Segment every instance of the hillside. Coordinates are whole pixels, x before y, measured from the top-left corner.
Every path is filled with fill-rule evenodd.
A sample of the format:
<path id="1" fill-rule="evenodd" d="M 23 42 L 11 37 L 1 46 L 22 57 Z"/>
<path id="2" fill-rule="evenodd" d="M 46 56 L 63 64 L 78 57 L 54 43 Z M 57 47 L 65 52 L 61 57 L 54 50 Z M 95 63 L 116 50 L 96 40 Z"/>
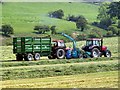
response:
<path id="1" fill-rule="evenodd" d="M 76 15 L 84 15 L 88 21 L 89 22 L 91 22 L 96 21 L 96 17 L 98 13 L 98 6 L 96 5 L 91 4 L 87 3 L 66 3 L 68 2 L 60 3 L 51 2 L 45 3 L 36 2 L 29 3 L 31 2 L 24 3 L 16 2 L 12 2 L 14 3 L 7 2 L 2 5 L 2 14 L 3 18 L 2 23 L 5 24 L 11 24 L 13 26 L 15 33 L 15 35 L 17 35 L 21 33 L 26 33 L 33 34 L 34 30 L 33 29 L 35 25 L 43 24 L 50 25 L 56 25 L 57 27 L 57 31 L 66 32 L 72 33 L 76 28 L 75 23 L 66 21 L 67 20 L 62 20 L 48 17 L 48 12 L 53 11 L 60 9 L 63 9 L 64 13 L 65 14 L 64 19 L 69 15 L 67 14 Z"/>

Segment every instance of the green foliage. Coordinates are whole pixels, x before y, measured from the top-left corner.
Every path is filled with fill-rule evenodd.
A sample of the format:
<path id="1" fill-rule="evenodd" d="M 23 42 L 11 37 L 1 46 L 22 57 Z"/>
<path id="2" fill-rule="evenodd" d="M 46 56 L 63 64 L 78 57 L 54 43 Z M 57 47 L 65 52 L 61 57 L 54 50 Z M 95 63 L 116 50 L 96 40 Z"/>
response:
<path id="1" fill-rule="evenodd" d="M 118 34 L 120 37 L 120 29 L 118 29 Z"/>
<path id="2" fill-rule="evenodd" d="M 37 30 L 39 34 L 44 34 L 46 32 L 50 31 L 50 30 L 49 26 L 45 25 L 37 25 L 39 26 L 35 26 L 34 29 L 35 30 Z"/>
<path id="3" fill-rule="evenodd" d="M 118 28 L 120 28 L 120 19 L 118 22 Z"/>
<path id="4" fill-rule="evenodd" d="M 2 31 L 4 35 L 7 35 L 15 33 L 14 32 L 14 30 L 12 26 L 10 25 L 5 24 L 7 25 L 2 25 Z"/>
<path id="5" fill-rule="evenodd" d="M 62 18 L 64 15 L 64 11 L 61 9 L 54 11 L 49 13 L 49 16 L 52 17 L 62 19 Z"/>
<path id="6" fill-rule="evenodd" d="M 81 27 L 81 31 L 83 31 L 87 25 L 87 21 L 84 17 L 80 17 L 76 23 L 76 26 L 79 30 Z"/>
<path id="7" fill-rule="evenodd" d="M 109 25 L 108 30 L 113 32 L 113 34 L 118 35 L 118 28 L 114 26 L 110 26 Z"/>
<path id="8" fill-rule="evenodd" d="M 111 18 L 116 17 L 119 19 L 120 19 L 120 1 L 118 2 L 111 2 L 111 3 L 108 8 L 109 9 L 107 13 L 109 14 Z"/>
<path id="9" fill-rule="evenodd" d="M 77 16 L 73 15 L 68 15 L 67 20 L 70 21 L 76 22 L 80 19 L 84 19 L 86 18 L 82 15 Z"/>
<path id="10" fill-rule="evenodd" d="M 112 24 L 112 20 L 109 18 L 104 18 L 100 20 L 100 27 L 104 29 L 106 29 Z"/>
<path id="11" fill-rule="evenodd" d="M 106 36 L 109 37 L 113 36 L 113 32 L 111 31 L 107 31 Z"/>
<path id="12" fill-rule="evenodd" d="M 101 20 L 105 18 L 108 18 L 109 16 L 107 13 L 109 4 L 107 3 L 102 3 L 99 8 L 98 10 L 99 14 L 98 13 L 97 19 Z"/>
<path id="13" fill-rule="evenodd" d="M 56 26 L 51 26 L 50 30 L 51 28 L 51 34 L 56 34 Z"/>

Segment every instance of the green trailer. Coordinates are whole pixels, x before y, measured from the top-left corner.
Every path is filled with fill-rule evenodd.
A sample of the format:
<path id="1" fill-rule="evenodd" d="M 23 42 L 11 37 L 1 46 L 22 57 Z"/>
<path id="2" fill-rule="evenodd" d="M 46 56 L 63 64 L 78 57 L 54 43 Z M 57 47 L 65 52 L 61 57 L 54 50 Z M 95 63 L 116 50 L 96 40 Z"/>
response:
<path id="1" fill-rule="evenodd" d="M 14 38 L 13 39 L 13 53 L 16 54 L 16 59 L 19 60 L 23 60 L 24 57 L 24 60 L 30 60 L 35 59 L 33 60 L 38 60 L 41 58 L 39 57 L 51 55 L 51 37 L 16 37 Z"/>

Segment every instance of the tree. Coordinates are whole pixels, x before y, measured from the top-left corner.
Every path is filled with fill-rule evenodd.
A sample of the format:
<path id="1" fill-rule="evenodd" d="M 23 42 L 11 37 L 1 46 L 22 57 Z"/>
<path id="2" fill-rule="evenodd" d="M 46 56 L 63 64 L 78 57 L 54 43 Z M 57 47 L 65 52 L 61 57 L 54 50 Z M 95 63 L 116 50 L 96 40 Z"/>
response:
<path id="1" fill-rule="evenodd" d="M 107 13 L 109 14 L 111 18 L 116 17 L 119 19 L 120 19 L 120 1 L 118 2 L 111 2 L 111 3 L 108 8 L 109 9 Z"/>
<path id="2" fill-rule="evenodd" d="M 99 13 L 97 17 L 97 19 L 101 20 L 105 18 L 109 18 L 109 15 L 107 13 L 108 9 L 107 9 L 109 5 L 108 3 L 102 3 L 99 8 L 99 12 L 98 10 Z"/>
<path id="3" fill-rule="evenodd" d="M 64 15 L 64 11 L 61 9 L 58 10 L 53 12 L 50 12 L 49 15 L 51 17 L 62 19 L 62 18 Z"/>
<path id="4" fill-rule="evenodd" d="M 120 19 L 118 22 L 118 28 L 120 28 Z"/>
<path id="5" fill-rule="evenodd" d="M 110 26 L 109 25 L 108 30 L 114 32 L 112 33 L 118 35 L 118 31 L 117 27 L 113 26 Z"/>
<path id="6" fill-rule="evenodd" d="M 100 24 L 99 24 L 101 28 L 106 29 L 112 24 L 112 20 L 109 18 L 104 18 L 100 20 Z"/>
<path id="7" fill-rule="evenodd" d="M 14 34 L 14 30 L 12 26 L 10 25 L 2 25 L 2 31 L 4 35 Z"/>
<path id="8" fill-rule="evenodd" d="M 39 26 L 35 26 L 34 29 L 34 30 L 38 31 L 39 34 L 44 34 L 46 32 L 50 31 L 50 30 L 49 26 L 45 25 L 37 25 Z"/>
<path id="9" fill-rule="evenodd" d="M 76 23 L 76 26 L 79 30 L 81 27 L 81 31 L 83 31 L 87 24 L 87 20 L 86 19 L 82 17 L 81 19 L 80 17 Z"/>
<path id="10" fill-rule="evenodd" d="M 50 30 L 51 28 L 51 34 L 56 34 L 56 26 L 51 26 Z"/>

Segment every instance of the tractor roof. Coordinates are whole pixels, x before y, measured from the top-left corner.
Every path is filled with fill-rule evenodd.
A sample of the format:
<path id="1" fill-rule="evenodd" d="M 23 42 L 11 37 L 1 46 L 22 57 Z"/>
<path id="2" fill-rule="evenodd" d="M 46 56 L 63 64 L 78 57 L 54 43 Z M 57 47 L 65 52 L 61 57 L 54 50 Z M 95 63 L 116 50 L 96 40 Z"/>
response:
<path id="1" fill-rule="evenodd" d="M 53 42 L 64 42 L 64 40 L 53 40 Z"/>
<path id="2" fill-rule="evenodd" d="M 90 38 L 86 40 L 99 40 L 99 41 L 103 39 L 100 38 Z"/>

